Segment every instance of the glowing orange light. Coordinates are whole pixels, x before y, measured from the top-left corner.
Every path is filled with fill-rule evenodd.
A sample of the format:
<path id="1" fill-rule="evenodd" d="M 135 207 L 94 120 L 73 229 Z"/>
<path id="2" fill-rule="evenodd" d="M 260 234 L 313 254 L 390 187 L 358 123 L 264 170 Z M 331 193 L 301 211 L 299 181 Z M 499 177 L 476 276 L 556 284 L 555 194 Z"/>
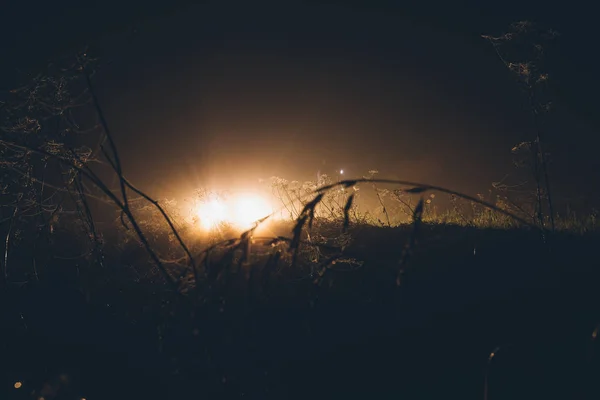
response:
<path id="1" fill-rule="evenodd" d="M 226 206 L 222 202 L 215 198 L 207 202 L 202 204 L 197 208 L 196 213 L 199 219 L 200 223 L 204 229 L 209 230 L 216 228 L 220 224 L 227 220 L 227 210 Z"/>
<path id="2" fill-rule="evenodd" d="M 247 194 L 237 197 L 234 206 L 233 222 L 240 228 L 251 228 L 256 221 L 265 217 L 272 212 L 271 207 L 265 199 L 255 194 Z"/>
<path id="3" fill-rule="evenodd" d="M 22 386 L 22 382 L 18 381 L 14 383 L 14 388 L 17 389 L 21 388 Z"/>
<path id="4" fill-rule="evenodd" d="M 234 196 L 230 199 L 219 199 L 215 198 L 201 204 L 196 208 L 195 213 L 199 220 L 201 227 L 205 230 L 209 231 L 216 228 L 224 222 L 240 229 L 248 229 L 252 227 L 255 222 L 271 214 L 272 208 L 269 201 L 257 194 L 253 193 L 245 193 Z"/>

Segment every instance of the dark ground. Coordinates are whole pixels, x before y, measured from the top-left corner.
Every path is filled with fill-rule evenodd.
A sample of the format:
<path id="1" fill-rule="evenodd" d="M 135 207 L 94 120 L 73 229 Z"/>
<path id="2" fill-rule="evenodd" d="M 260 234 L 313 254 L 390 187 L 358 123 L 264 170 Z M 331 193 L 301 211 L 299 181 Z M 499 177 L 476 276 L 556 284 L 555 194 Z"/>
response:
<path id="1" fill-rule="evenodd" d="M 490 352 L 500 345 L 489 370 L 489 399 L 598 398 L 598 348 L 591 335 L 600 318 L 597 290 L 600 276 L 596 247 L 598 236 L 579 237 L 563 235 L 553 238 L 549 247 L 541 246 L 536 233 L 520 231 L 493 231 L 440 226 L 425 228 L 401 288 L 394 287 L 396 264 L 408 232 L 398 229 L 364 228 L 355 231 L 350 255 L 366 261 L 361 269 L 349 272 L 329 272 L 318 290 L 309 279 L 297 280 L 284 273 L 266 289 L 251 296 L 234 286 L 224 302 L 196 311 L 194 321 L 176 295 L 139 284 L 121 282 L 108 285 L 87 303 L 81 293 L 65 284 L 31 284 L 3 293 L 2 399 L 28 398 L 31 389 L 63 373 L 68 374 L 73 392 L 91 399 L 269 398 L 286 399 L 325 398 L 394 398 L 415 399 L 444 398 L 483 399 L 486 366 Z M 21 390 L 11 387 L 17 379 L 25 383 Z"/>

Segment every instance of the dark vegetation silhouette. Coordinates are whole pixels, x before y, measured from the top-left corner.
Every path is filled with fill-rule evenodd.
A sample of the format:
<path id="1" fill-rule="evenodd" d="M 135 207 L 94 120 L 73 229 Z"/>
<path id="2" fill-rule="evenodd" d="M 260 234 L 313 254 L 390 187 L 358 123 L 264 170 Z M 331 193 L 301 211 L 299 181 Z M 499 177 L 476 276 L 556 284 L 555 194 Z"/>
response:
<path id="1" fill-rule="evenodd" d="M 559 34 L 553 30 L 543 30 L 529 21 L 519 21 L 511 25 L 509 31 L 498 37 L 483 35 L 494 47 L 500 59 L 504 64 L 517 78 L 527 96 L 527 104 L 532 117 L 535 130 L 535 140 L 518 143 L 513 149 L 514 154 L 524 149 L 529 151 L 533 178 L 536 185 L 536 213 L 540 226 L 545 227 L 545 215 L 547 214 L 552 231 L 555 229 L 554 212 L 550 187 L 548 168 L 548 156 L 543 138 L 541 118 L 551 109 L 552 103 L 546 89 L 550 75 L 544 70 L 545 54 L 552 42 Z M 545 201 L 548 207 L 542 206 Z M 547 213 L 543 210 L 547 209 Z"/>
<path id="2" fill-rule="evenodd" d="M 50 64 L 48 71 L 9 93 L 2 104 L 1 158 L 2 310 L 3 389 L 7 398 L 182 398 L 192 396 L 212 398 L 321 398 L 351 396 L 425 398 L 442 395 L 466 398 L 593 398 L 597 395 L 598 267 L 594 250 L 598 237 L 595 212 L 583 219 L 555 218 L 541 128 L 527 145 L 535 181 L 534 201 L 510 198 L 504 183 L 494 185 L 503 194 L 489 200 L 418 182 L 377 178 L 375 169 L 363 178 L 318 182 L 304 191 L 278 179 L 275 185 L 291 220 L 272 223 L 282 233 L 264 237 L 256 231 L 275 214 L 256 221 L 254 227 L 232 237 L 226 228 L 203 242 L 192 234 L 169 201 L 156 201 L 127 179 L 108 123 L 95 93 L 92 78 L 101 65 L 85 51 Z M 524 83 L 536 121 L 543 108 L 537 85 L 547 80 L 535 63 L 502 60 Z M 358 211 L 359 187 L 373 188 L 380 205 L 380 217 Z M 503 37 L 484 36 L 497 47 L 531 31 L 529 23 L 517 23 Z M 453 208 L 439 214 L 432 203 L 437 196 L 448 196 Z M 108 183 L 113 176 L 119 184 L 115 190 Z M 404 215 L 404 223 L 395 223 L 395 215 Z M 99 215 L 111 217 L 107 226 Z"/>

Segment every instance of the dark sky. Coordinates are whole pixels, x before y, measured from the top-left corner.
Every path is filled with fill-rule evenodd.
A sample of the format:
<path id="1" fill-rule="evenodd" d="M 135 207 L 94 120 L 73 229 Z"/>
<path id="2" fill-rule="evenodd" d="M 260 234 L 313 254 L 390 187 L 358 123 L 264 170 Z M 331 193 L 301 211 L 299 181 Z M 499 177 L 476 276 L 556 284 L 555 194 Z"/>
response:
<path id="1" fill-rule="evenodd" d="M 574 189 L 590 190 L 600 176 L 598 157 L 598 63 L 591 11 L 573 4 L 490 2 L 431 2 L 411 9 L 398 6 L 402 2 L 280 1 L 272 4 L 249 2 L 238 3 L 224 1 L 191 5 L 179 1 L 163 5 L 129 2 L 68 3 L 14 1 L 2 12 L 2 34 L 2 89 L 10 87 L 14 70 L 41 67 L 48 58 L 87 43 L 105 65 L 96 76 L 95 84 L 110 125 L 120 147 L 126 175 L 156 195 L 185 191 L 202 185 L 253 186 L 258 179 L 276 175 L 294 179 L 312 178 L 318 170 L 329 173 L 343 167 L 352 178 L 377 168 L 386 177 L 425 181 L 474 193 L 486 191 L 492 181 L 512 172 L 510 148 L 519 141 L 531 139 L 534 134 L 519 88 L 480 34 L 500 34 L 512 22 L 526 18 L 557 30 L 563 34 L 552 52 L 550 73 L 557 107 L 545 129 L 554 159 L 553 174 L 563 195 Z"/>

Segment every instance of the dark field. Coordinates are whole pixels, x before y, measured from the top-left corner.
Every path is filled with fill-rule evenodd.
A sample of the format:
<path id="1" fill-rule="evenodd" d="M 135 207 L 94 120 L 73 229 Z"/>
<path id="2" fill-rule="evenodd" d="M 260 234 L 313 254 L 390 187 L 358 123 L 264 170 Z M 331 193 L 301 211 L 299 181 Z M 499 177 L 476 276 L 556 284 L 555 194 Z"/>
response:
<path id="1" fill-rule="evenodd" d="M 318 285 L 300 265 L 294 270 L 281 268 L 267 275 L 258 261 L 250 274 L 233 274 L 227 285 L 214 289 L 203 305 L 195 307 L 160 283 L 105 279 L 92 291 L 82 291 L 67 283 L 75 262 L 64 261 L 54 267 L 63 271 L 60 279 L 31 282 L 21 287 L 12 286 L 2 297 L 2 399 L 39 398 L 46 383 L 45 399 L 73 398 L 100 399 L 267 398 L 287 399 L 328 398 L 384 398 L 419 399 L 440 398 L 483 399 L 487 373 L 487 399 L 598 398 L 599 356 L 594 331 L 600 318 L 597 290 L 600 279 L 597 251 L 598 233 L 583 235 L 554 234 L 545 246 L 536 231 L 484 229 L 424 224 L 399 288 L 395 283 L 403 247 L 411 233 L 410 228 L 351 227 L 352 243 L 345 253 L 365 263 L 348 271 L 338 264 L 326 272 Z M 111 276 L 124 267 L 108 250 L 102 275 Z M 15 381 L 23 382 L 20 389 L 13 388 Z M 59 383 L 61 374 L 66 374 L 66 383 Z M 492 362 L 487 362 L 493 350 L 496 354 Z"/>
<path id="2" fill-rule="evenodd" d="M 496 4 L 463 7 L 446 2 L 409 11 L 394 2 L 385 7 L 302 1 L 259 6 L 256 2 L 164 6 L 92 4 L 3 7 L 6 50 L 0 70 L 0 400 L 361 399 L 458 399 L 465 400 L 600 399 L 600 261 L 598 133 L 598 99 L 595 15 L 585 22 L 580 7 L 561 7 Z"/>

